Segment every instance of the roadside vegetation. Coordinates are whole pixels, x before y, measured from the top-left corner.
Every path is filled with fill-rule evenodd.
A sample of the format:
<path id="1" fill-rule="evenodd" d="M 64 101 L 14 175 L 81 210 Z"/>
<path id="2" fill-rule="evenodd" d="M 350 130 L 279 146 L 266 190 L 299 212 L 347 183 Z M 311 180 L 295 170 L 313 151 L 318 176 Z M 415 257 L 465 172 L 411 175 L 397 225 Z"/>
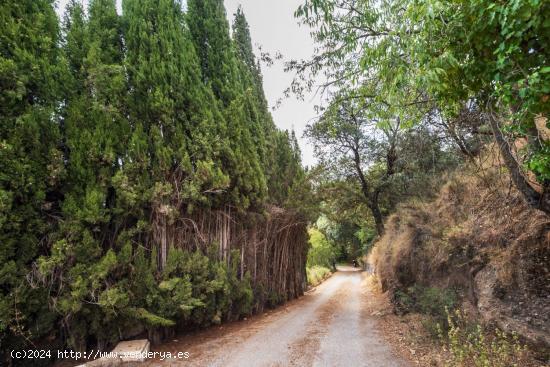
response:
<path id="1" fill-rule="evenodd" d="M 313 178 L 323 215 L 330 219 L 332 228 L 354 227 L 361 254 L 368 257 L 383 291 L 387 293 L 395 313 L 423 315 L 426 332 L 446 345 L 452 356 L 451 364 L 459 366 L 529 365 L 522 357 L 524 343 L 530 347 L 538 363 L 549 360 L 550 334 L 548 314 L 550 239 L 550 120 L 550 69 L 547 64 L 550 27 L 547 17 L 550 5 L 543 1 L 414 1 L 307 0 L 295 13 L 302 23 L 311 27 L 317 47 L 312 59 L 291 61 L 286 66 L 297 74 L 289 92 L 301 95 L 315 86 L 327 98 L 319 108 L 319 116 L 305 130 L 321 161 Z M 453 318 L 459 312 L 460 322 Z"/>
<path id="2" fill-rule="evenodd" d="M 122 14 L 115 0 L 69 0 L 59 20 L 55 0 L 7 0 L 0 3 L 0 288 L 0 365 L 21 365 L 29 361 L 14 361 L 8 351 L 47 345 L 49 350 L 108 350 L 120 340 L 143 336 L 156 343 L 179 332 L 232 320 L 300 296 L 304 291 L 307 248 L 307 224 L 313 207 L 295 133 L 276 128 L 264 94 L 259 61 L 254 52 L 249 26 L 241 8 L 228 19 L 222 0 L 121 0 Z"/>
<path id="3" fill-rule="evenodd" d="M 441 189 L 437 198 L 429 202 L 412 202 L 401 205 L 397 211 L 388 218 L 385 233 L 376 244 L 368 259 L 374 265 L 381 289 L 389 293 L 395 312 L 403 315 L 411 312 L 425 315 L 423 323 L 430 336 L 441 336 L 451 352 L 472 354 L 479 348 L 498 348 L 511 359 L 524 358 L 528 355 L 544 360 L 549 357 L 545 346 L 549 341 L 546 310 L 548 245 L 548 216 L 533 209 L 522 200 L 519 192 L 509 187 L 508 173 L 502 169 L 502 164 L 494 147 L 483 152 L 484 167 L 467 165 L 452 175 Z M 494 355 L 498 350 L 485 351 L 478 349 L 479 355 L 467 357 L 463 365 L 468 366 L 475 359 L 479 364 L 485 355 Z M 522 345 L 529 345 L 534 353 L 526 353 Z M 487 365 L 500 365 L 496 358 Z M 517 365 L 534 365 L 523 361 Z M 476 339 L 470 343 L 465 342 L 470 338 Z M 461 351 L 460 346 L 471 349 Z"/>
<path id="4" fill-rule="evenodd" d="M 284 69 L 296 75 L 286 94 L 301 96 L 314 90 L 324 98 L 304 132 L 314 148 L 319 164 L 303 168 L 296 134 L 276 128 L 263 88 L 261 60 L 273 61 L 266 52 L 256 58 L 248 24 L 242 8 L 228 22 L 223 0 L 121 0 L 122 14 L 118 14 L 116 0 L 70 0 L 60 20 L 53 0 L 5 0 L 0 4 L 0 341 L 0 364 L 14 365 L 8 350 L 48 344 L 50 349 L 107 350 L 120 340 L 144 335 L 156 343 L 180 332 L 240 318 L 302 295 L 307 284 L 317 285 L 329 276 L 338 262 L 362 261 L 370 268 L 397 316 L 418 315 L 436 350 L 446 353 L 441 366 L 528 366 L 546 363 L 550 357 L 550 120 L 550 20 L 549 0 L 383 0 L 304 0 L 294 15 L 312 35 L 315 45 L 311 59 L 287 61 Z"/>
<path id="5" fill-rule="evenodd" d="M 335 267 L 337 256 L 337 250 L 335 245 L 330 241 L 326 237 L 323 233 L 316 228 L 314 226 L 308 230 L 310 247 L 308 252 L 306 268 L 307 278 L 308 284 L 311 286 L 316 286 L 326 279 L 336 270 Z"/>
<path id="6" fill-rule="evenodd" d="M 450 359 L 447 365 L 450 367 L 506 367 L 535 366 L 526 346 L 520 342 L 516 333 L 508 334 L 498 329 L 486 329 L 479 324 L 475 324 L 465 319 L 462 313 L 458 310 L 451 312 L 447 310 L 447 330 L 440 330 L 440 339 L 444 346 L 444 351 L 449 353 Z"/>
<path id="7" fill-rule="evenodd" d="M 314 287 L 320 284 L 325 280 L 331 276 L 334 270 L 322 266 L 314 265 L 306 269 L 307 273 L 307 277 L 308 285 Z"/>

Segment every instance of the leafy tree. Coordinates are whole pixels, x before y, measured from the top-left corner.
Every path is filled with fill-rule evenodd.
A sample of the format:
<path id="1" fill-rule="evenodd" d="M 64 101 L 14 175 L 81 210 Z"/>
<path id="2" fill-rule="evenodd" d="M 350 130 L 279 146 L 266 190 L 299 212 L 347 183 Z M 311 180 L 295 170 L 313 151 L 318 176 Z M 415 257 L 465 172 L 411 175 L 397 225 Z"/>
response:
<path id="1" fill-rule="evenodd" d="M 550 212 L 547 172 L 548 142 L 540 138 L 535 125 L 536 118 L 547 122 L 548 108 L 547 98 L 550 72 L 545 65 L 548 54 L 546 47 L 550 26 L 542 14 L 548 13 L 548 3 L 541 1 L 522 1 L 501 3 L 494 1 L 475 1 L 466 3 L 459 1 L 388 1 L 380 3 L 372 1 L 358 1 L 310 0 L 300 7 L 295 14 L 315 29 L 314 36 L 319 45 L 317 54 L 310 61 L 290 63 L 289 67 L 297 71 L 299 76 L 293 90 L 300 92 L 300 80 L 308 80 L 308 72 L 314 75 L 324 70 L 329 80 L 326 85 L 345 88 L 355 84 L 360 91 L 367 80 L 380 80 L 377 96 L 364 93 L 365 97 L 370 96 L 398 108 L 413 108 L 421 115 L 435 107 L 439 109 L 447 121 L 456 119 L 465 106 L 473 104 L 481 109 L 485 123 L 489 125 L 516 186 L 532 206 L 546 212 Z M 508 139 L 526 136 L 529 142 L 526 152 L 513 152 L 514 148 Z M 542 191 L 536 191 L 527 178 L 529 169 L 536 176 Z M 525 163 L 519 165 L 517 157 Z"/>
<path id="2" fill-rule="evenodd" d="M 52 0 L 19 0 L 14 1 L 3 1 L 0 5 L 0 19 L 2 23 L 0 34 L 0 164 L 0 287 L 0 341 L 2 352 L 22 347 L 23 340 L 41 337 L 51 329 L 53 318 L 47 307 L 47 289 L 31 286 L 37 280 L 31 274 L 31 264 L 37 256 L 43 253 L 50 234 L 56 228 L 53 219 L 58 211 L 60 198 L 59 192 L 61 183 L 66 174 L 61 148 L 60 129 L 58 110 L 65 63 L 57 46 L 59 41 L 59 26 Z M 1 361 L 6 356 L 0 355 Z M 27 279 L 33 280 L 30 285 Z"/>
<path id="3" fill-rule="evenodd" d="M 534 120 L 541 117 L 547 118 L 549 110 L 546 96 L 550 91 L 550 69 L 546 66 L 549 53 L 546 48 L 550 35 L 550 24 L 544 16 L 550 11 L 550 5 L 543 1 L 525 1 L 501 3 L 494 1 L 475 1 L 467 3 L 449 2 L 442 6 L 436 1 L 422 4 L 413 2 L 409 10 L 409 18 L 420 26 L 418 34 L 414 37 L 422 62 L 419 67 L 420 78 L 424 79 L 425 88 L 436 98 L 444 102 L 456 104 L 468 99 L 474 99 L 483 110 L 516 186 L 532 206 L 550 214 L 549 142 L 540 138 Z M 526 137 L 529 143 L 526 153 L 513 154 L 513 144 L 507 141 L 507 135 L 512 138 Z M 525 170 L 533 172 L 542 188 L 542 192 L 535 190 L 526 177 Z M 523 167 L 519 165 L 516 156 L 525 162 Z"/>
<path id="4" fill-rule="evenodd" d="M 400 117 L 380 120 L 371 113 L 367 112 L 367 106 L 360 102 L 352 95 L 342 95 L 336 97 L 318 121 L 307 127 L 306 134 L 314 143 L 318 156 L 323 157 L 321 163 L 327 165 L 338 176 L 343 178 L 353 176 L 357 178 L 363 197 L 374 219 L 378 234 L 383 234 L 384 230 L 383 215 L 380 208 L 380 195 L 387 187 L 395 172 L 396 154 L 396 148 L 400 134 L 401 122 Z"/>
<path id="5" fill-rule="evenodd" d="M 465 157 L 442 136 L 440 131 L 431 129 L 428 124 L 420 124 L 404 131 L 396 148 L 397 153 L 396 172 L 386 194 L 383 198 L 384 206 L 388 211 L 393 211 L 399 203 L 415 198 L 424 199 L 432 198 L 438 191 L 441 183 L 441 176 L 446 172 L 451 172 L 464 162 Z"/>
<path id="6" fill-rule="evenodd" d="M 333 266 L 337 256 L 336 250 L 330 241 L 328 241 L 324 234 L 316 228 L 312 228 L 308 231 L 309 233 L 309 237 L 310 249 L 308 253 L 307 263 L 307 267 L 320 266 L 331 269 Z"/>

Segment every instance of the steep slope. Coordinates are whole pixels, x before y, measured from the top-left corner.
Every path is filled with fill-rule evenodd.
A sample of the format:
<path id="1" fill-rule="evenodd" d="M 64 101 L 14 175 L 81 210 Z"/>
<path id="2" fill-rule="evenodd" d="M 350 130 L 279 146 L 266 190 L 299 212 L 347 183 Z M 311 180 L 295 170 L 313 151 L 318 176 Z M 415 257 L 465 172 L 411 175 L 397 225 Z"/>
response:
<path id="1" fill-rule="evenodd" d="M 413 290 L 415 286 L 455 290 L 462 301 L 461 308 L 467 311 L 470 317 L 497 326 L 507 332 L 515 332 L 532 345 L 541 349 L 550 346 L 550 218 L 544 214 L 527 206 L 519 194 L 510 183 L 510 179 L 494 151 L 489 149 L 477 167 L 470 166 L 454 174 L 442 188 L 436 200 L 429 203 L 412 203 L 403 206 L 388 219 L 386 233 L 375 246 L 371 258 L 383 289 L 390 291 L 396 311 L 403 310 L 399 294 Z"/>

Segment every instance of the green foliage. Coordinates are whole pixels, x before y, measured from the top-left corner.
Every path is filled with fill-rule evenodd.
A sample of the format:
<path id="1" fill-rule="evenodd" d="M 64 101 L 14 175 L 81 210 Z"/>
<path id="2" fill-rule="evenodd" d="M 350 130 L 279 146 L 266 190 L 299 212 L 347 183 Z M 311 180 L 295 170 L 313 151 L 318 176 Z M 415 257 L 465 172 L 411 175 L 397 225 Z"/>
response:
<path id="1" fill-rule="evenodd" d="M 186 15 L 179 0 L 122 0 L 123 16 L 117 15 L 116 0 L 101 0 L 69 1 L 60 26 L 52 0 L 14 1 L 0 4 L 0 143 L 0 342 L 2 351 L 21 348 L 30 341 L 53 340 L 52 344 L 83 350 L 93 343 L 102 348 L 120 339 L 120 330 L 141 327 L 149 329 L 184 326 L 203 326 L 248 315 L 259 300 L 254 297 L 251 275 L 241 269 L 239 253 L 220 260 L 217 251 L 184 251 L 170 242 L 167 262 L 160 263 L 160 245 L 154 237 L 156 215 L 162 212 L 165 227 L 170 226 L 183 214 L 230 207 L 262 214 L 268 203 L 298 209 L 309 193 L 295 135 L 276 130 L 263 91 L 261 72 L 253 52 L 249 29 L 242 10 L 237 13 L 232 38 L 222 0 L 189 1 Z M 9 357 L 1 354 L 0 364 Z"/>
<path id="2" fill-rule="evenodd" d="M 58 295 L 58 310 L 63 316 L 72 318 L 69 341 L 75 348 L 85 342 L 86 336 L 94 336 L 109 340 L 116 337 L 116 331 L 105 327 L 110 323 L 122 324 L 139 321 L 146 328 L 166 327 L 181 324 L 204 326 L 249 314 L 253 303 L 253 296 L 249 274 L 241 278 L 237 276 L 238 263 L 234 261 L 230 267 L 224 262 L 204 255 L 200 252 L 190 252 L 179 249 L 172 249 L 168 262 L 162 272 L 158 272 L 156 262 L 146 257 L 143 250 L 139 249 L 132 255 L 130 246 L 124 246 L 117 256 L 111 249 L 96 263 L 86 268 L 75 266 L 68 273 L 73 277 L 69 292 Z M 41 271 L 61 271 L 62 263 L 57 264 L 57 268 L 53 269 L 52 258 L 40 262 Z"/>
<path id="3" fill-rule="evenodd" d="M 373 227 L 365 227 L 361 228 L 360 224 L 365 224 L 358 218 L 352 218 L 345 216 L 340 216 L 332 214 L 330 217 L 321 216 L 316 223 L 319 228 L 326 236 L 329 242 L 333 244 L 336 249 L 336 256 L 338 261 L 349 262 L 366 254 L 365 248 L 373 238 L 375 234 Z M 363 239 L 361 235 L 367 233 Z M 323 210 L 327 210 L 326 206 Z"/>
<path id="4" fill-rule="evenodd" d="M 549 109 L 546 100 L 550 90 L 550 70 L 546 67 L 548 52 L 544 47 L 550 40 L 550 24 L 545 16 L 550 10 L 550 6 L 545 1 L 518 1 L 501 3 L 493 1 L 453 2 L 444 5 L 438 1 L 430 1 L 422 4 L 413 2 L 408 11 L 411 20 L 423 25 L 421 32 L 413 38 L 417 41 L 415 49 L 424 62 L 420 67 L 419 77 L 429 91 L 442 100 L 453 102 L 469 97 L 475 97 L 483 104 L 490 104 L 502 114 L 510 117 L 513 122 L 511 129 L 521 136 L 531 135 L 534 127 L 534 117 L 539 114 L 547 116 Z M 541 183 L 545 182 L 545 171 L 540 164 L 549 158 L 544 154 L 545 144 L 535 139 L 530 146 L 532 154 L 527 160 L 527 164 L 533 171 Z"/>
<path id="5" fill-rule="evenodd" d="M 47 290 L 33 288 L 25 279 L 34 260 L 42 253 L 46 234 L 56 229 L 50 217 L 56 210 L 56 192 L 66 173 L 59 142 L 61 138 L 60 122 L 56 113 L 61 92 L 65 62 L 59 49 L 59 24 L 51 1 L 45 0 L 18 1 L 3 1 L 0 5 L 0 91 L 0 228 L 0 327 L 1 361 L 5 351 L 22 347 L 25 336 L 42 337 L 53 327 L 53 318 L 47 307 Z"/>
<path id="6" fill-rule="evenodd" d="M 328 85 L 339 94 L 356 93 L 360 99 L 375 103 L 367 109 L 370 115 L 382 122 L 388 112 L 400 118 L 404 126 L 444 124 L 445 134 L 465 152 L 464 142 L 473 136 L 458 137 L 455 122 L 460 120 L 465 109 L 475 109 L 484 124 L 490 124 L 494 134 L 502 133 L 509 138 L 527 138 L 528 145 L 518 154 L 522 167 L 514 167 L 518 164 L 513 157 L 507 160 L 509 170 L 530 170 L 544 191 L 541 196 L 523 180 L 516 179 L 516 185 L 532 205 L 545 211 L 550 210 L 548 204 L 541 204 L 550 190 L 548 176 L 548 142 L 543 139 L 535 126 L 535 118 L 549 118 L 550 70 L 547 66 L 550 23 L 545 16 L 550 10 L 548 1 L 434 1 L 400 0 L 379 2 L 363 1 L 307 0 L 296 12 L 296 16 L 314 29 L 313 36 L 318 45 L 317 51 L 312 60 L 290 62 L 289 67 L 298 73 L 293 90 L 299 93 L 309 86 L 310 77 L 322 73 L 328 77 Z M 482 133 L 478 128 L 470 131 L 475 135 Z M 504 151 L 509 148 L 499 142 Z"/>
<path id="7" fill-rule="evenodd" d="M 225 134 L 226 130 L 216 131 L 216 122 L 222 119 L 211 91 L 201 83 L 201 73 L 198 59 L 188 32 L 183 23 L 184 16 L 179 2 L 170 0 L 146 3 L 129 0 L 123 2 L 125 23 L 126 63 L 130 83 L 129 108 L 135 128 L 132 135 L 130 156 L 132 161 L 126 174 L 131 185 L 144 196 L 151 195 L 158 201 L 163 200 L 151 189 L 158 178 L 176 174 L 180 181 L 182 199 L 208 203 L 209 197 L 204 192 L 215 192 L 226 189 L 229 179 L 222 169 L 222 162 L 214 158 L 214 152 L 225 149 L 216 137 Z M 153 177 L 148 177 L 139 169 L 145 169 Z"/>
<path id="8" fill-rule="evenodd" d="M 479 367 L 517 367 L 526 365 L 527 349 L 519 341 L 516 334 L 509 335 L 498 329 L 491 333 L 479 325 L 470 325 L 459 310 L 453 312 L 447 311 L 447 322 L 449 327 L 447 332 L 440 332 L 440 336 L 450 352 L 451 358 L 446 365 L 452 367 L 472 366 Z"/>
<path id="9" fill-rule="evenodd" d="M 307 266 L 311 268 L 311 267 L 318 266 L 328 268 L 332 268 L 335 263 L 337 255 L 335 246 L 331 242 L 330 243 L 322 232 L 315 228 L 311 228 L 308 232 L 309 234 L 309 238 L 310 248 L 308 252 L 307 261 Z"/>
<path id="10" fill-rule="evenodd" d="M 300 163 L 301 154 L 294 131 L 290 133 L 286 131 L 276 131 L 271 138 L 271 143 L 274 148 L 267 160 L 267 165 L 268 169 L 266 173 L 269 178 L 269 185 L 270 201 L 275 204 L 288 207 L 289 206 L 301 210 L 306 195 L 301 195 L 300 190 L 305 188 L 307 190 L 307 179 L 304 171 Z"/>
<path id="11" fill-rule="evenodd" d="M 326 279 L 332 274 L 332 271 L 328 268 L 323 266 L 313 265 L 315 266 L 308 267 L 306 268 L 308 285 L 312 286 L 313 287 L 318 285 L 324 281 Z"/>
<path id="12" fill-rule="evenodd" d="M 175 325 L 174 321 L 160 317 L 150 312 L 143 308 L 137 309 L 127 309 L 128 315 L 134 318 L 143 322 L 147 325 L 150 325 L 154 327 L 170 327 Z"/>
<path id="13" fill-rule="evenodd" d="M 456 292 L 450 289 L 446 289 L 434 287 L 424 287 L 419 285 L 415 285 L 404 290 L 397 290 L 394 295 L 394 305 L 399 312 L 415 312 L 424 314 L 428 316 L 424 324 L 427 330 L 434 336 L 438 335 L 439 330 L 443 330 L 447 331 L 450 327 L 447 315 L 449 310 L 454 311 L 457 305 L 458 299 Z"/>
<path id="14" fill-rule="evenodd" d="M 267 184 L 263 167 L 264 161 L 266 138 L 264 133 L 271 122 L 269 118 L 266 106 L 261 103 L 263 98 L 257 85 L 258 71 L 250 67 L 249 62 L 255 58 L 251 53 L 252 47 L 244 15 L 240 14 L 238 22 L 240 26 L 235 29 L 236 43 L 231 39 L 223 1 L 219 0 L 191 0 L 187 2 L 188 9 L 186 17 L 191 37 L 197 51 L 203 82 L 211 88 L 223 115 L 224 121 L 219 135 L 227 136 L 222 152 L 223 167 L 227 169 L 231 182 L 229 189 L 232 201 L 241 209 L 258 206 L 267 196 Z"/>

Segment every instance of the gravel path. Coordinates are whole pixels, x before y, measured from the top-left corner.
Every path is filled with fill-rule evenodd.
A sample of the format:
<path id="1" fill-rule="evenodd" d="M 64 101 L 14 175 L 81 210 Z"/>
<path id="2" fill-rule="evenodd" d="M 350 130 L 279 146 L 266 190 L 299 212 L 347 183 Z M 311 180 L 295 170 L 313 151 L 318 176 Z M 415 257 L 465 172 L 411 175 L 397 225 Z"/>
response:
<path id="1" fill-rule="evenodd" d="M 365 288 L 363 281 L 366 275 L 352 268 L 342 267 L 339 271 L 321 285 L 300 299 L 267 314 L 256 316 L 248 320 L 219 327 L 196 333 L 160 346 L 153 350 L 176 353 L 182 351 L 188 351 L 191 357 L 186 360 L 159 360 L 149 361 L 147 365 L 184 366 L 242 367 L 251 366 L 324 366 L 407 367 L 405 363 L 394 356 L 389 348 L 377 333 L 375 320 L 364 309 Z"/>

